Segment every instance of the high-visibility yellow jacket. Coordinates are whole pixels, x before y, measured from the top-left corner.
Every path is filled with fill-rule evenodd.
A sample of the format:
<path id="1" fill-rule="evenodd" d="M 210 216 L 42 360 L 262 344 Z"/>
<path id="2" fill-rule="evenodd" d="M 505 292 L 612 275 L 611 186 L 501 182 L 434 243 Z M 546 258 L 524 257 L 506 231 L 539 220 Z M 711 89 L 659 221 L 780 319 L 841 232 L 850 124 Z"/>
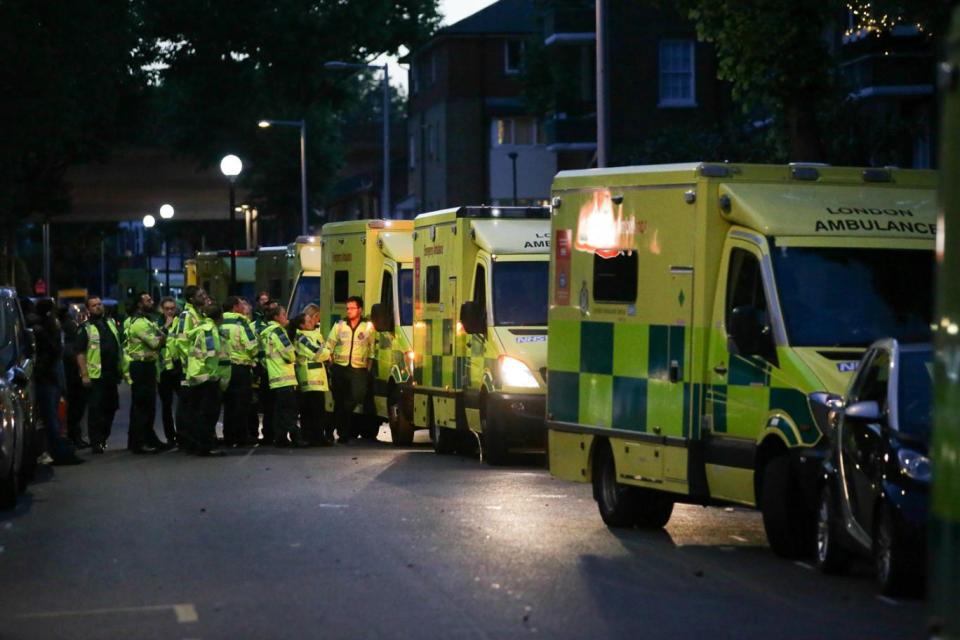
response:
<path id="1" fill-rule="evenodd" d="M 264 349 L 264 365 L 267 371 L 270 389 L 275 389 L 298 385 L 295 372 L 296 350 L 283 327 L 275 321 L 271 321 L 266 326 L 261 334 L 261 343 Z"/>
<path id="2" fill-rule="evenodd" d="M 84 326 L 87 336 L 87 348 L 86 352 L 87 370 L 88 377 L 92 380 L 101 378 L 102 374 L 101 339 L 99 330 L 96 325 L 91 322 L 87 322 Z M 123 355 L 120 348 L 122 344 L 116 324 L 112 319 L 107 318 L 105 322 L 116 340 L 118 347 L 118 374 L 123 376 L 125 372 L 124 370 Z"/>
<path id="3" fill-rule="evenodd" d="M 217 327 L 211 319 L 204 318 L 199 325 L 189 332 L 187 338 L 190 346 L 187 352 L 185 382 L 186 386 L 196 386 L 209 381 L 219 381 L 221 373 L 222 340 Z"/>
<path id="4" fill-rule="evenodd" d="M 231 363 L 246 366 L 253 366 L 256 362 L 256 358 L 260 348 L 258 339 L 251 324 L 244 315 L 233 312 L 225 312 L 220 330 L 226 341 L 226 349 L 228 353 L 228 358 Z"/>
<path id="5" fill-rule="evenodd" d="M 327 339 L 327 348 L 331 351 L 334 364 L 356 368 L 366 368 L 373 353 L 374 345 L 374 328 L 371 322 L 362 320 L 353 328 L 347 320 L 340 320 L 332 328 Z"/>
<path id="6" fill-rule="evenodd" d="M 186 366 L 188 354 L 192 347 L 190 335 L 193 330 L 200 324 L 202 317 L 198 310 L 191 303 L 186 303 L 183 310 L 178 317 L 176 328 L 173 353 L 176 359 Z"/>
<path id="7" fill-rule="evenodd" d="M 325 343 L 321 329 L 308 330 L 297 330 L 296 353 L 296 374 L 300 391 L 329 391 L 329 386 L 325 368 L 323 363 L 330 360 L 330 352 Z"/>
<path id="8" fill-rule="evenodd" d="M 161 331 L 154 321 L 144 315 L 137 315 L 128 319 L 125 330 L 124 350 L 127 357 L 130 361 L 147 361 L 152 362 L 156 360 L 161 347 L 162 335 Z"/>

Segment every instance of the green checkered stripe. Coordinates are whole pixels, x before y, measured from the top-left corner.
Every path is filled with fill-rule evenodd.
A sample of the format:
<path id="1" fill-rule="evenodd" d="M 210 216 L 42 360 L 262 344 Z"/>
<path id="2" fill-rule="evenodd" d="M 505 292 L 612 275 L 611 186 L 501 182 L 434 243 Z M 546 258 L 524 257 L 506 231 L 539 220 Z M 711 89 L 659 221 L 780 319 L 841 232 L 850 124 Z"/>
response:
<path id="1" fill-rule="evenodd" d="M 659 426 L 659 435 L 696 439 L 701 435 L 700 418 L 709 399 L 714 405 L 714 430 L 721 433 L 727 430 L 726 410 L 728 397 L 733 396 L 757 406 L 760 411 L 780 409 L 798 421 L 813 424 L 805 394 L 794 389 L 770 387 L 770 366 L 753 359 L 731 358 L 728 385 L 712 385 L 691 381 L 693 372 L 685 370 L 689 328 L 677 325 L 652 325 L 582 321 L 553 321 L 549 326 L 551 345 L 565 345 L 549 349 L 547 398 L 548 412 L 554 421 L 645 433 Z M 677 383 L 669 382 L 669 363 L 674 360 L 680 363 L 683 379 Z M 798 444 L 797 435 L 782 422 L 778 426 L 789 444 Z M 820 433 L 814 430 L 801 431 L 804 445 L 814 443 Z"/>
<path id="2" fill-rule="evenodd" d="M 457 374 L 460 370 L 456 358 L 453 354 L 454 327 L 451 319 L 443 319 L 439 322 L 432 319 L 425 319 L 424 323 L 425 343 L 422 348 L 422 352 L 418 353 L 419 365 L 415 368 L 414 379 L 418 385 L 440 388 L 447 386 L 455 387 L 458 380 Z"/>
<path id="3" fill-rule="evenodd" d="M 407 341 L 400 331 L 395 333 L 381 332 L 377 333 L 377 356 L 376 365 L 378 378 L 382 380 L 388 380 L 395 366 L 399 372 L 402 379 L 406 379 L 406 364 L 404 360 L 405 354 L 409 347 Z"/>

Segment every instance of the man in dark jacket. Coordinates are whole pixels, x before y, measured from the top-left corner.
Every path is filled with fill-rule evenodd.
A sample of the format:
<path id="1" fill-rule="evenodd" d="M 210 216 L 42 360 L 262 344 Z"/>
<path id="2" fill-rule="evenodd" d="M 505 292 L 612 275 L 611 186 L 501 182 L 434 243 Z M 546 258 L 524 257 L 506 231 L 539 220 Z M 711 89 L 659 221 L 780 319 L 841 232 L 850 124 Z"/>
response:
<path id="1" fill-rule="evenodd" d="M 67 408 L 67 436 L 77 449 L 89 448 L 90 443 L 82 438 L 82 423 L 86 408 L 86 396 L 77 362 L 76 344 L 80 327 L 86 320 L 86 312 L 82 305 L 72 304 L 61 309 L 60 316 L 64 346 L 62 359 L 65 373 Z"/>

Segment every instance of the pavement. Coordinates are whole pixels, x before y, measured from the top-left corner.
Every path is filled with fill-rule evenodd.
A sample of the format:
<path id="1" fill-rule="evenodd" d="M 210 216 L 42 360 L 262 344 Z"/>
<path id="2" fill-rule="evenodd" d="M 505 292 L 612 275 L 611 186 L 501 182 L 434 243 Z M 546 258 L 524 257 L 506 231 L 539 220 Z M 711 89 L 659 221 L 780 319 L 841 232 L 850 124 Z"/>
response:
<path id="1" fill-rule="evenodd" d="M 509 468 L 490 468 L 472 457 L 435 455 L 422 431 L 412 447 L 398 448 L 383 442 L 307 450 L 236 449 L 223 459 L 203 459 L 176 452 L 137 457 L 125 451 L 126 410 L 121 408 L 108 452 L 76 467 L 43 468 L 15 511 L 0 514 L 0 638 L 551 638 L 832 638 L 873 639 L 926 637 L 926 614 L 923 601 L 880 598 L 868 566 L 861 565 L 844 577 L 821 576 L 809 563 L 780 560 L 768 550 L 759 514 L 747 509 L 678 506 L 664 531 L 612 531 L 602 524 L 588 485 L 563 482 L 547 474 L 542 456 L 522 456 Z"/>

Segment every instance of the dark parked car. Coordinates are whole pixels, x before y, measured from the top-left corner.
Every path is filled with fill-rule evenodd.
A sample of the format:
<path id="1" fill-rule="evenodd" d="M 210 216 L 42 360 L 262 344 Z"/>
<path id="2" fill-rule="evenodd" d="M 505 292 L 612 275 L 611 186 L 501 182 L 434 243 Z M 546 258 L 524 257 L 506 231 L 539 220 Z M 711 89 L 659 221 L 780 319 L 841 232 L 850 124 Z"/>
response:
<path id="1" fill-rule="evenodd" d="M 32 380 L 34 347 L 31 332 L 26 327 L 22 311 L 14 290 L 9 287 L 0 287 L 0 508 L 11 508 L 15 506 L 18 493 L 22 492 L 35 467 L 37 454 L 42 443 L 35 418 L 33 385 Z"/>
<path id="2" fill-rule="evenodd" d="M 889 595 L 917 593 L 922 587 L 926 558 L 926 527 L 931 469 L 928 452 L 932 415 L 932 349 L 930 345 L 902 344 L 890 339 L 874 343 L 866 352 L 844 398 L 838 400 L 828 422 L 832 425 L 830 449 L 824 465 L 825 481 L 818 516 L 816 561 L 824 572 L 835 573 L 845 569 L 853 553 L 873 558 L 882 593 Z"/>

